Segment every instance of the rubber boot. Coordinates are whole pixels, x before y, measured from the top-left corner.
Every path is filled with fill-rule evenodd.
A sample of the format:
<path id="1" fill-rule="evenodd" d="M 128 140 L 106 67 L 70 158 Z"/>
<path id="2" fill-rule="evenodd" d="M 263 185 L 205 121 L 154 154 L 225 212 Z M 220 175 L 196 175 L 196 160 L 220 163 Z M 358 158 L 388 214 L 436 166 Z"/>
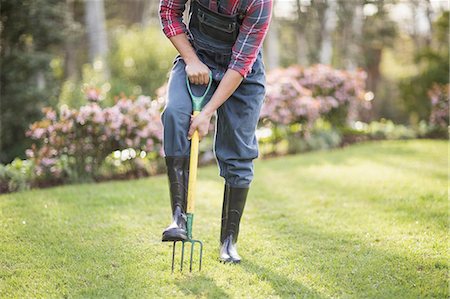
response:
<path id="1" fill-rule="evenodd" d="M 165 158 L 167 169 L 167 173 L 169 181 L 171 202 L 173 221 L 164 231 L 162 235 L 162 241 L 174 241 L 187 240 L 186 222 L 187 220 L 186 213 L 187 199 L 187 195 L 189 172 L 189 157 L 176 157 L 166 156 Z"/>
<path id="2" fill-rule="evenodd" d="M 237 245 L 236 245 L 239 233 L 239 227 L 249 189 L 248 187 L 232 187 L 226 183 L 224 189 L 224 195 L 222 213 L 221 233 L 220 240 L 221 245 L 220 248 L 219 257 L 220 261 L 227 263 L 238 263 L 242 260 L 237 251 Z"/>

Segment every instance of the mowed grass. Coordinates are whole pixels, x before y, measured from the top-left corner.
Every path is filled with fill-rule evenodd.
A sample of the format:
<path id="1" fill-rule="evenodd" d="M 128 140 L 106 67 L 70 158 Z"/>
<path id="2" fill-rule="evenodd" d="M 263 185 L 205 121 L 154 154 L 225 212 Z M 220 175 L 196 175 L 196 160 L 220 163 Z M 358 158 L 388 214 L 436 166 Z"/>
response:
<path id="1" fill-rule="evenodd" d="M 443 141 L 414 140 L 366 143 L 327 152 L 317 152 L 255 161 L 255 175 L 244 215 L 238 245 L 244 261 L 239 265 L 225 265 L 217 262 L 223 185 L 215 165 L 200 169 L 193 236 L 204 241 L 203 271 L 170 274 L 171 244 L 160 242 L 161 232 L 171 222 L 167 179 L 165 175 L 138 180 L 67 186 L 0 196 L 0 297 L 62 297 L 145 298 L 185 296 L 192 297 L 242 298 L 293 297 L 318 298 L 447 298 L 448 258 L 447 143 Z"/>

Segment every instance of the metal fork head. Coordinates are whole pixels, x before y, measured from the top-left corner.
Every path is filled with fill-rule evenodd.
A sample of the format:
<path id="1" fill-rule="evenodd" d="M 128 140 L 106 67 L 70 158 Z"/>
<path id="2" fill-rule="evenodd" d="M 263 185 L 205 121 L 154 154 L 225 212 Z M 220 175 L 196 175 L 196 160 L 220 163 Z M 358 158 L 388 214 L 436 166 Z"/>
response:
<path id="1" fill-rule="evenodd" d="M 190 240 L 175 241 L 173 242 L 172 261 L 172 274 L 174 271 L 175 261 L 176 249 L 176 245 L 177 241 L 182 243 L 181 254 L 180 271 L 183 271 L 184 259 L 185 244 L 190 242 L 190 256 L 189 267 L 189 271 L 192 272 L 193 260 L 194 259 L 195 243 L 199 243 L 199 261 L 198 259 L 199 265 L 199 271 L 201 271 L 202 259 L 203 244 L 201 241 L 197 240 L 189 239 Z"/>

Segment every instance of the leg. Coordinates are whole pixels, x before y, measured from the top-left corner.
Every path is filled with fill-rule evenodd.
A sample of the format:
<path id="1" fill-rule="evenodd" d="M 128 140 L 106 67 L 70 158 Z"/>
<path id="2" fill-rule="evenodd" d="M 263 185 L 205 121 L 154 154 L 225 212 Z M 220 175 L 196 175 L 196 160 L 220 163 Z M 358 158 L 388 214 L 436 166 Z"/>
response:
<path id="1" fill-rule="evenodd" d="M 186 85 L 186 81 L 185 64 L 182 58 L 178 57 L 175 61 L 169 78 L 168 85 L 167 102 L 161 115 L 161 120 L 163 124 L 163 145 L 165 156 L 189 156 L 190 143 L 187 137 L 190 121 L 190 117 L 192 110 L 192 103 Z"/>
<path id="2" fill-rule="evenodd" d="M 178 58 L 175 61 L 169 78 L 167 102 L 161 115 L 161 120 L 163 124 L 163 144 L 169 184 L 171 203 L 173 221 L 164 231 L 162 237 L 162 241 L 169 241 L 186 240 L 187 238 L 185 213 L 186 207 L 187 180 L 189 163 L 189 144 L 186 136 L 189 124 L 190 112 L 193 108 L 185 86 L 184 75 L 184 62 Z"/>
<path id="3" fill-rule="evenodd" d="M 262 75 L 256 75 L 244 80 L 232 96 L 218 109 L 215 142 L 214 147 L 220 170 L 220 174 L 225 180 L 225 185 L 222 214 L 222 218 L 220 259 L 225 262 L 237 263 L 241 261 L 237 251 L 236 243 L 239 232 L 239 226 L 246 200 L 250 184 L 253 178 L 253 160 L 258 157 L 258 145 L 255 132 L 265 94 L 263 72 Z"/>
<path id="4" fill-rule="evenodd" d="M 258 144 L 255 132 L 265 95 L 265 77 L 262 75 L 245 79 L 233 94 L 217 111 L 215 142 L 214 145 L 215 155 L 219 164 L 220 174 L 231 187 L 248 187 L 253 179 L 253 160 L 258 157 Z"/>
<path id="5" fill-rule="evenodd" d="M 167 103 L 161 115 L 161 120 L 163 124 L 163 144 L 169 182 L 173 222 L 163 231 L 162 241 L 170 241 L 187 240 L 186 221 L 187 195 L 189 172 L 189 162 L 190 142 L 187 138 L 187 135 L 190 123 L 190 117 L 192 110 L 192 102 L 186 86 L 186 82 L 185 63 L 181 57 L 177 57 L 174 63 L 169 80 L 168 87 Z M 205 87 L 195 85 L 191 87 L 194 92 Z"/>

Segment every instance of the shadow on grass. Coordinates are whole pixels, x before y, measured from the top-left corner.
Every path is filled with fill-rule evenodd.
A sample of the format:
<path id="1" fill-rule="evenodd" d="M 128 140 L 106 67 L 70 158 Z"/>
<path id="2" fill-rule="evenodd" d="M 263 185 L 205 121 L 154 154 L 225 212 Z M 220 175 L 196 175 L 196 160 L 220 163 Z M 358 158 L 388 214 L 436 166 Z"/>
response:
<path id="1" fill-rule="evenodd" d="M 217 286 L 214 280 L 202 274 L 198 276 L 184 278 L 175 282 L 179 290 L 183 292 L 186 295 L 194 295 L 195 297 L 218 298 L 231 298 L 224 290 Z"/>
<path id="2" fill-rule="evenodd" d="M 271 270 L 267 267 L 254 263 L 249 260 L 245 259 L 240 264 L 241 267 L 248 272 L 254 274 L 260 279 L 270 283 L 270 284 L 278 296 L 285 297 L 300 298 L 298 297 L 309 298 L 325 298 L 323 295 L 312 289 L 300 283 L 290 279 L 287 277 L 288 273 L 281 274 Z"/>

